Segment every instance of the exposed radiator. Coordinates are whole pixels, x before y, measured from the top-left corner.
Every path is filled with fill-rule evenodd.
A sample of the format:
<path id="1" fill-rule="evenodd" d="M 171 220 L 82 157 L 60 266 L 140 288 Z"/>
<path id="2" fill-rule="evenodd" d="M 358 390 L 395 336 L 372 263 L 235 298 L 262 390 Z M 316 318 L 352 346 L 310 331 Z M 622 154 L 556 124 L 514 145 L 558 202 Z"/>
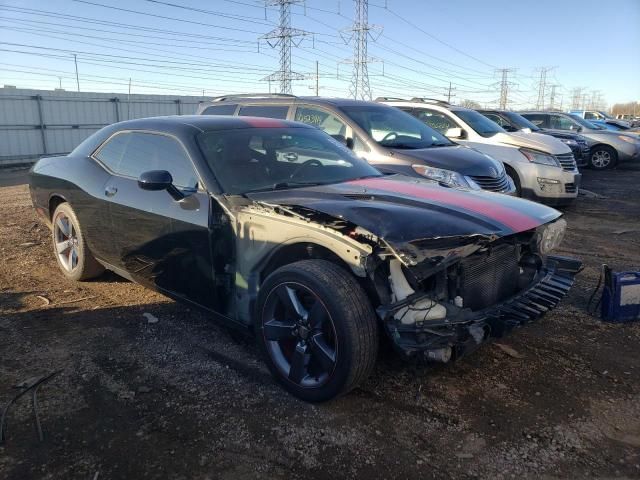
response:
<path id="1" fill-rule="evenodd" d="M 460 263 L 461 282 L 460 287 L 463 300 L 463 306 L 475 311 L 495 304 L 508 298 L 518 292 L 518 280 L 520 275 L 519 258 L 519 248 L 513 245 L 500 245 L 485 252 L 480 252 L 465 259 Z"/>

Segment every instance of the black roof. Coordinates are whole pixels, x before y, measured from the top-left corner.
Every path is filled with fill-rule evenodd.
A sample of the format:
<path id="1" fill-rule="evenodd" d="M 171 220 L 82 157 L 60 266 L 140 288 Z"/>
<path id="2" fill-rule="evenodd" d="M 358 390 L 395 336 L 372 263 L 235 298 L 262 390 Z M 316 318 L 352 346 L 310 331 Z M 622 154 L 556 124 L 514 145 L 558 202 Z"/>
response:
<path id="1" fill-rule="evenodd" d="M 314 128 L 305 124 L 298 122 L 260 117 L 248 117 L 201 115 L 176 115 L 172 116 L 151 117 L 124 121 L 113 125 L 117 130 L 138 129 L 145 129 L 169 132 L 174 132 L 194 130 L 204 131 L 221 130 L 228 130 L 250 128 Z"/>

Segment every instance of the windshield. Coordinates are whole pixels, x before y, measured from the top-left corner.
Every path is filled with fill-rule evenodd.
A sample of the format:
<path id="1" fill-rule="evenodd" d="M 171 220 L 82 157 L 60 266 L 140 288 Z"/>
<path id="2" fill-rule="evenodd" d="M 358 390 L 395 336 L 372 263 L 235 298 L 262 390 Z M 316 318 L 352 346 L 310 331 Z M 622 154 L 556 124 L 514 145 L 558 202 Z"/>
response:
<path id="1" fill-rule="evenodd" d="M 197 141 L 206 162 L 220 184 L 225 194 L 242 194 L 254 191 L 264 191 L 313 185 L 336 183 L 372 176 L 381 176 L 379 172 L 365 161 L 356 157 L 352 151 L 320 130 L 312 128 L 249 128 L 245 129 L 206 131 L 197 135 Z"/>
<path id="2" fill-rule="evenodd" d="M 444 136 L 409 114 L 393 107 L 382 105 L 357 105 L 341 107 L 342 111 L 354 121 L 376 142 L 383 147 L 403 149 L 417 149 L 455 145 Z"/>
<path id="3" fill-rule="evenodd" d="M 521 115 L 514 112 L 504 112 L 503 114 L 509 119 L 510 123 L 518 129 L 523 129 L 527 128 L 533 131 L 541 131 L 541 128 L 537 126 Z"/>
<path id="4" fill-rule="evenodd" d="M 475 132 L 483 137 L 490 137 L 498 133 L 503 133 L 506 131 L 497 124 L 478 112 L 471 110 L 453 110 L 453 113 L 459 117 L 472 128 Z"/>
<path id="5" fill-rule="evenodd" d="M 595 130 L 604 130 L 605 128 L 597 125 L 586 120 L 581 117 L 577 114 L 569 114 L 569 116 L 583 127 Z"/>

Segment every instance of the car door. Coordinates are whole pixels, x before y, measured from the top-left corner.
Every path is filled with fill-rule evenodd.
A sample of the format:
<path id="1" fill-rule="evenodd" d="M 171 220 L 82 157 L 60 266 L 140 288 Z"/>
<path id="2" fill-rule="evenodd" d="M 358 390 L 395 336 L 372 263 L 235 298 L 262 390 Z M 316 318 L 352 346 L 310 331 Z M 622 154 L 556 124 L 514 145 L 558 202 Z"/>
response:
<path id="1" fill-rule="evenodd" d="M 205 192 L 198 189 L 198 177 L 188 153 L 177 138 L 160 132 L 132 131 L 117 171 L 108 183 L 105 190 L 110 197 L 110 216 L 118 267 L 124 270 L 136 281 L 174 296 L 192 301 L 211 309 L 216 309 L 216 297 L 212 294 L 213 282 L 213 271 L 210 248 L 209 217 L 211 197 Z M 174 186 L 186 196 L 183 200 L 176 200 L 166 190 L 150 191 L 140 189 L 137 181 L 141 174 L 152 170 L 165 170 L 172 174 Z"/>

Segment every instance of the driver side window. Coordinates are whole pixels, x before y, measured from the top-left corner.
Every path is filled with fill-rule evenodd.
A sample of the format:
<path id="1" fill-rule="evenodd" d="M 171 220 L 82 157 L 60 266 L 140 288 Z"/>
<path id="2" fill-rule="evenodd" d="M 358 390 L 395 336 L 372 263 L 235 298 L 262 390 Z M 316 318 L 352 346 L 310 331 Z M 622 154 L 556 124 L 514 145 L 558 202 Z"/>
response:
<path id="1" fill-rule="evenodd" d="M 424 123 L 444 135 L 449 128 L 456 128 L 457 126 L 452 120 L 442 113 L 436 111 L 425 109 L 416 109 L 414 115 Z"/>
<path id="2" fill-rule="evenodd" d="M 152 170 L 165 170 L 172 174 L 174 185 L 180 187 L 193 188 L 197 187 L 197 176 L 189 158 L 181 144 L 173 138 L 166 135 L 146 132 L 125 132 L 116 135 L 106 142 L 96 154 L 97 158 L 116 174 L 137 179 L 142 173 Z"/>
<path id="3" fill-rule="evenodd" d="M 318 128 L 331 136 L 340 136 L 344 137 L 346 134 L 346 127 L 345 123 L 335 116 L 323 110 L 309 107 L 299 107 L 296 109 L 295 120 Z"/>
<path id="4" fill-rule="evenodd" d="M 550 120 L 551 128 L 563 130 L 570 130 L 575 128 L 575 122 L 563 116 L 557 115 L 551 115 Z"/>

